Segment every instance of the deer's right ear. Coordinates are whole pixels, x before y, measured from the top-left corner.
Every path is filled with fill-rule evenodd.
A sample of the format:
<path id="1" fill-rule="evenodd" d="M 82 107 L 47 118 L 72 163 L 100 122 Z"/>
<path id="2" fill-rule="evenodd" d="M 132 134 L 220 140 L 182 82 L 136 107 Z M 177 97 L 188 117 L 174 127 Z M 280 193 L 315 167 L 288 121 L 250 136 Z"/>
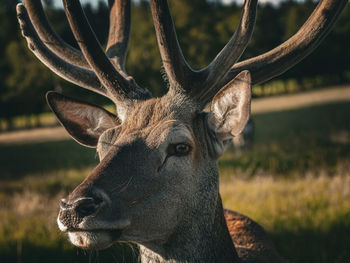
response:
<path id="1" fill-rule="evenodd" d="M 242 132 L 250 116 L 251 88 L 251 75 L 246 69 L 239 74 L 216 94 L 213 99 L 209 117 L 209 126 L 216 136 L 217 141 L 216 150 L 218 156 L 222 154 L 228 141 Z"/>
<path id="2" fill-rule="evenodd" d="M 120 122 L 117 116 L 98 106 L 90 104 L 70 98 L 56 92 L 48 92 L 46 95 L 47 102 L 51 109 L 57 117 L 59 121 L 76 141 L 85 146 L 92 147 L 96 147 L 100 135 L 107 129 L 120 125 Z"/>

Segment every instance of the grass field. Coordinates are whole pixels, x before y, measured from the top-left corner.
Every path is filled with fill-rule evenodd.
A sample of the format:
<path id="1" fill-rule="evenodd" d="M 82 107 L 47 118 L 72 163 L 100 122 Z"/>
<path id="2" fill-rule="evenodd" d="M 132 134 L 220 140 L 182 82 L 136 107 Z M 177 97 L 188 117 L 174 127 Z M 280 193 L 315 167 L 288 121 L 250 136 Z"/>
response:
<path id="1" fill-rule="evenodd" d="M 315 262 L 333 263 L 348 262 L 350 253 L 350 103 L 340 103 L 280 112 L 260 114 L 253 116 L 256 127 L 256 136 L 253 150 L 237 156 L 232 148 L 220 159 L 219 166 L 221 177 L 221 192 L 225 206 L 250 216 L 265 227 L 272 238 L 279 252 L 290 262 Z M 137 262 L 137 251 L 126 244 L 116 246 L 105 251 L 95 252 L 86 252 L 73 247 L 66 241 L 66 237 L 58 231 L 55 221 L 58 210 L 58 200 L 74 188 L 89 172 L 98 161 L 94 149 L 84 148 L 72 141 L 63 141 L 21 145 L 0 145 L 0 165 L 1 169 L 0 186 L 0 262 L 116 262 Z"/>

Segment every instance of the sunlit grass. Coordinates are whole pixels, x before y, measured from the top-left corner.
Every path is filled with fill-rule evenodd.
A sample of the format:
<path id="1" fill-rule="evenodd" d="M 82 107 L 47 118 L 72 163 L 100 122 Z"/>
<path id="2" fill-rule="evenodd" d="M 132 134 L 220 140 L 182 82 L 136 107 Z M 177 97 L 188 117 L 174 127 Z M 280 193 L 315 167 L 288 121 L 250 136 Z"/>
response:
<path id="1" fill-rule="evenodd" d="M 242 179 L 235 177 L 225 177 L 221 183 L 221 192 L 224 206 L 249 216 L 263 226 L 271 236 L 279 252 L 291 262 L 345 262 L 350 256 L 349 246 L 350 242 L 350 174 L 340 175 L 330 177 L 326 176 L 299 178 L 292 179 L 267 177 L 257 177 L 249 179 Z"/>
<path id="2" fill-rule="evenodd" d="M 329 177 L 323 176 L 315 178 L 311 176 L 306 178 L 290 179 L 266 177 L 261 177 L 245 180 L 235 178 L 223 179 L 221 185 L 221 193 L 225 206 L 249 215 L 255 219 L 271 231 L 281 231 L 286 227 L 291 231 L 299 231 L 306 228 L 326 231 L 330 228 L 330 224 L 338 220 L 337 216 L 343 213 L 350 214 L 350 174 L 344 176 L 340 176 Z M 285 222 L 284 226 L 281 230 L 280 222 Z M 298 221 L 298 225 L 292 223 Z"/>

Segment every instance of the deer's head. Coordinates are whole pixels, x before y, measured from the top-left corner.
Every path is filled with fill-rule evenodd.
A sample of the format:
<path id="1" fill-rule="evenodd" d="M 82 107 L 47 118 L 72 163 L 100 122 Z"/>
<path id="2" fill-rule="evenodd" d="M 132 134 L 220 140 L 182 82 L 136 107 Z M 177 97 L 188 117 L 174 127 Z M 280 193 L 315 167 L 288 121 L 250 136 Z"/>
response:
<path id="1" fill-rule="evenodd" d="M 179 228 L 199 211 L 211 213 L 218 201 L 218 186 L 217 159 L 223 152 L 228 141 L 241 132 L 249 118 L 250 110 L 251 85 L 265 81 L 285 71 L 312 51 L 332 25 L 346 1 L 338 0 L 323 0 L 300 31 L 276 49 L 257 57 L 235 64 L 248 44 L 254 25 L 257 0 L 246 0 L 241 20 L 233 37 L 214 60 L 205 68 L 199 71 L 192 70 L 186 62 L 179 46 L 167 3 L 163 0 L 151 0 L 151 7 L 160 51 L 170 86 L 169 91 L 164 97 L 152 99 L 148 91 L 139 87 L 124 69 L 130 26 L 130 1 L 124 0 L 110 1 L 110 30 L 106 53 L 103 52 L 83 13 L 79 1 L 63 0 L 69 22 L 82 53 L 65 44 L 52 30 L 46 20 L 40 1 L 25 0 L 26 9 L 21 3 L 17 8 L 21 29 L 35 55 L 57 74 L 76 84 L 104 95 L 115 103 L 117 111 L 113 114 L 100 107 L 75 100 L 53 92 L 47 94 L 47 101 L 61 123 L 76 141 L 84 145 L 96 148 L 101 162 L 67 198 L 61 200 L 58 224 L 61 230 L 67 232 L 72 243 L 83 248 L 105 248 L 117 240 L 132 241 L 147 245 L 164 242 Z M 210 112 L 203 112 L 203 108 L 211 101 Z"/>
<path id="2" fill-rule="evenodd" d="M 218 93 L 214 99 L 210 113 L 203 113 L 195 102 L 179 91 L 175 91 L 161 98 L 133 102 L 131 107 L 127 109 L 123 120 L 99 107 L 81 103 L 55 93 L 48 93 L 49 105 L 72 136 L 79 142 L 88 146 L 96 147 L 101 162 L 92 172 L 73 192 L 67 199 L 62 199 L 58 222 L 61 230 L 68 232 L 71 242 L 77 246 L 97 248 L 107 246 L 116 240 L 134 241 L 142 244 L 153 242 L 165 242 L 178 226 L 198 209 L 212 210 L 211 206 L 216 205 L 218 190 L 218 178 L 216 168 L 216 158 L 222 154 L 226 142 L 243 129 L 250 113 L 250 77 L 247 71 L 239 75 Z"/>

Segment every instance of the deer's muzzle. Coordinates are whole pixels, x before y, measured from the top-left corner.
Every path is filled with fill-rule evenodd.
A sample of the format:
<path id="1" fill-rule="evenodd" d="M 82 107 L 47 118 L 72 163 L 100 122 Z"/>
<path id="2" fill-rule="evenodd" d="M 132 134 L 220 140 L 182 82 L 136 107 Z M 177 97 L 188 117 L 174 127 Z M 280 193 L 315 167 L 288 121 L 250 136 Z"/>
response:
<path id="1" fill-rule="evenodd" d="M 61 230 L 65 232 L 68 231 L 76 231 L 80 229 L 79 225 L 85 218 L 93 216 L 99 211 L 103 204 L 103 199 L 96 197 L 82 197 L 77 199 L 69 201 L 65 199 L 60 199 L 60 210 L 58 218 L 58 224 Z"/>

